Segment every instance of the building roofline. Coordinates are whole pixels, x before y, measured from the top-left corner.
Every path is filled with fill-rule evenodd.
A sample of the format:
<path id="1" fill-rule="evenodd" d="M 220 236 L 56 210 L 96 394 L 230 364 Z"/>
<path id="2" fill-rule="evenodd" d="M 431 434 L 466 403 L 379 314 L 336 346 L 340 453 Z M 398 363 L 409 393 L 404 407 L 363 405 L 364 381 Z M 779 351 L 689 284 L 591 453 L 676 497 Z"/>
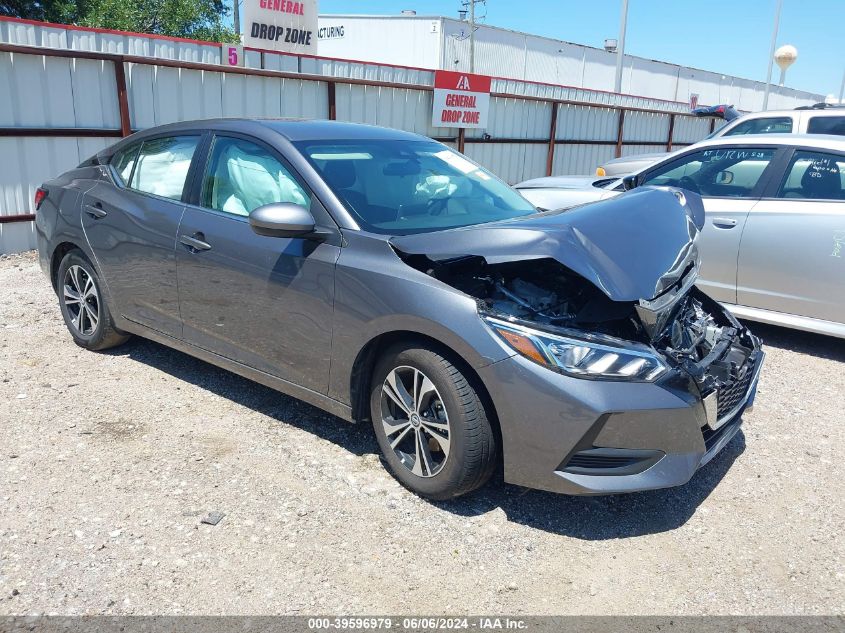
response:
<path id="1" fill-rule="evenodd" d="M 317 17 L 353 19 L 360 18 L 394 19 L 399 20 L 406 19 L 417 19 L 440 20 L 461 23 L 460 19 L 444 16 L 395 15 L 351 14 L 321 14 Z M 566 44 L 603 52 L 607 52 L 602 48 L 586 44 L 563 40 L 484 23 L 477 24 L 477 28 L 486 28 L 517 35 L 535 38 L 559 44 Z M 724 72 L 677 64 L 678 63 L 644 57 L 625 53 L 624 57 L 660 64 L 678 69 L 688 69 L 694 71 L 716 75 L 726 75 Z M 785 86 L 776 86 L 772 83 L 772 86 L 781 90 L 786 90 L 807 95 L 825 97 L 821 93 Z M 743 77 L 736 75 L 727 75 L 732 78 L 757 84 L 765 85 L 765 81 Z"/>

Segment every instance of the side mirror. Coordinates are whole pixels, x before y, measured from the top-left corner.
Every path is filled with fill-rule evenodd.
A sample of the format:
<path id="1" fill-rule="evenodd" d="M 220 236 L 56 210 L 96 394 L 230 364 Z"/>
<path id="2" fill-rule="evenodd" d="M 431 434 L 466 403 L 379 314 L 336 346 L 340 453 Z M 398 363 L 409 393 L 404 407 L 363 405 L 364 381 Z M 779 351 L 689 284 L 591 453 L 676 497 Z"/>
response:
<path id="1" fill-rule="evenodd" d="M 624 190 L 627 191 L 634 189 L 638 186 L 638 175 L 627 175 L 622 180 Z"/>
<path id="2" fill-rule="evenodd" d="M 302 206 L 291 203 L 271 203 L 255 209 L 249 214 L 249 222 L 252 229 L 256 234 L 271 237 L 303 237 L 315 232 L 315 221 L 310 212 Z"/>
<path id="3" fill-rule="evenodd" d="M 715 184 L 720 185 L 728 185 L 732 183 L 734 179 L 734 173 L 726 170 L 718 172 L 715 176 Z"/>

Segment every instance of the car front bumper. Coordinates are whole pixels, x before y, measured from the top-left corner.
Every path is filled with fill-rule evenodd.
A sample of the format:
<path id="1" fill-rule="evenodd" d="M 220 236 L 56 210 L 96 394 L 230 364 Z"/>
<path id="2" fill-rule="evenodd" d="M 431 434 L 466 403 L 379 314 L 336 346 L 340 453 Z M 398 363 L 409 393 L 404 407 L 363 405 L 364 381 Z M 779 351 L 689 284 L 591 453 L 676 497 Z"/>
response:
<path id="1" fill-rule="evenodd" d="M 531 488 L 576 495 L 594 495 L 641 491 L 682 485 L 729 443 L 740 428 L 742 414 L 753 405 L 764 355 L 759 340 L 755 339 L 755 347 L 746 364 L 749 377 L 744 383 L 742 396 L 721 419 L 716 419 L 713 408 L 705 404 L 696 382 L 682 369 L 673 369 L 654 383 L 620 382 L 573 378 L 550 371 L 520 356 L 515 356 L 481 368 L 481 377 L 487 386 L 500 421 L 506 482 Z"/>

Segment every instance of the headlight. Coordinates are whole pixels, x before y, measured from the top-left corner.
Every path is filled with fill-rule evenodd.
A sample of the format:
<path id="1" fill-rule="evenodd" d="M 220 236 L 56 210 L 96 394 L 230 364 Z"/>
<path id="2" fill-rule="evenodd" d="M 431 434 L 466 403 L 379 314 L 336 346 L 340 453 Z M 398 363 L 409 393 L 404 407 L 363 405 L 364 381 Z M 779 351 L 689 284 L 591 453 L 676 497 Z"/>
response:
<path id="1" fill-rule="evenodd" d="M 484 322 L 510 347 L 523 356 L 550 369 L 575 377 L 597 379 L 640 381 L 654 381 L 667 370 L 666 364 L 645 346 L 596 335 L 584 334 L 583 338 L 576 336 L 562 336 L 529 328 L 518 324 L 483 315 Z"/>

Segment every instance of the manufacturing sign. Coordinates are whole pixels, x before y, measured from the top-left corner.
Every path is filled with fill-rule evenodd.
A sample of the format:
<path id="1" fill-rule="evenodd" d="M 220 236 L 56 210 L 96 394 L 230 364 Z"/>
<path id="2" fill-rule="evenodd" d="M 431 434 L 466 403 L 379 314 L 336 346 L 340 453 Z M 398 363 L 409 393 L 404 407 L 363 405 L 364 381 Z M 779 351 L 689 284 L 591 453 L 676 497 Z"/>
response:
<path id="1" fill-rule="evenodd" d="M 486 128 L 490 97 L 491 77 L 460 72 L 436 70 L 435 75 L 432 122 L 433 127 Z"/>
<path id="2" fill-rule="evenodd" d="M 244 45 L 255 48 L 285 52 L 317 54 L 317 28 L 318 4 L 317 0 L 292 1 L 288 0 L 243 0 L 244 36 Z"/>

